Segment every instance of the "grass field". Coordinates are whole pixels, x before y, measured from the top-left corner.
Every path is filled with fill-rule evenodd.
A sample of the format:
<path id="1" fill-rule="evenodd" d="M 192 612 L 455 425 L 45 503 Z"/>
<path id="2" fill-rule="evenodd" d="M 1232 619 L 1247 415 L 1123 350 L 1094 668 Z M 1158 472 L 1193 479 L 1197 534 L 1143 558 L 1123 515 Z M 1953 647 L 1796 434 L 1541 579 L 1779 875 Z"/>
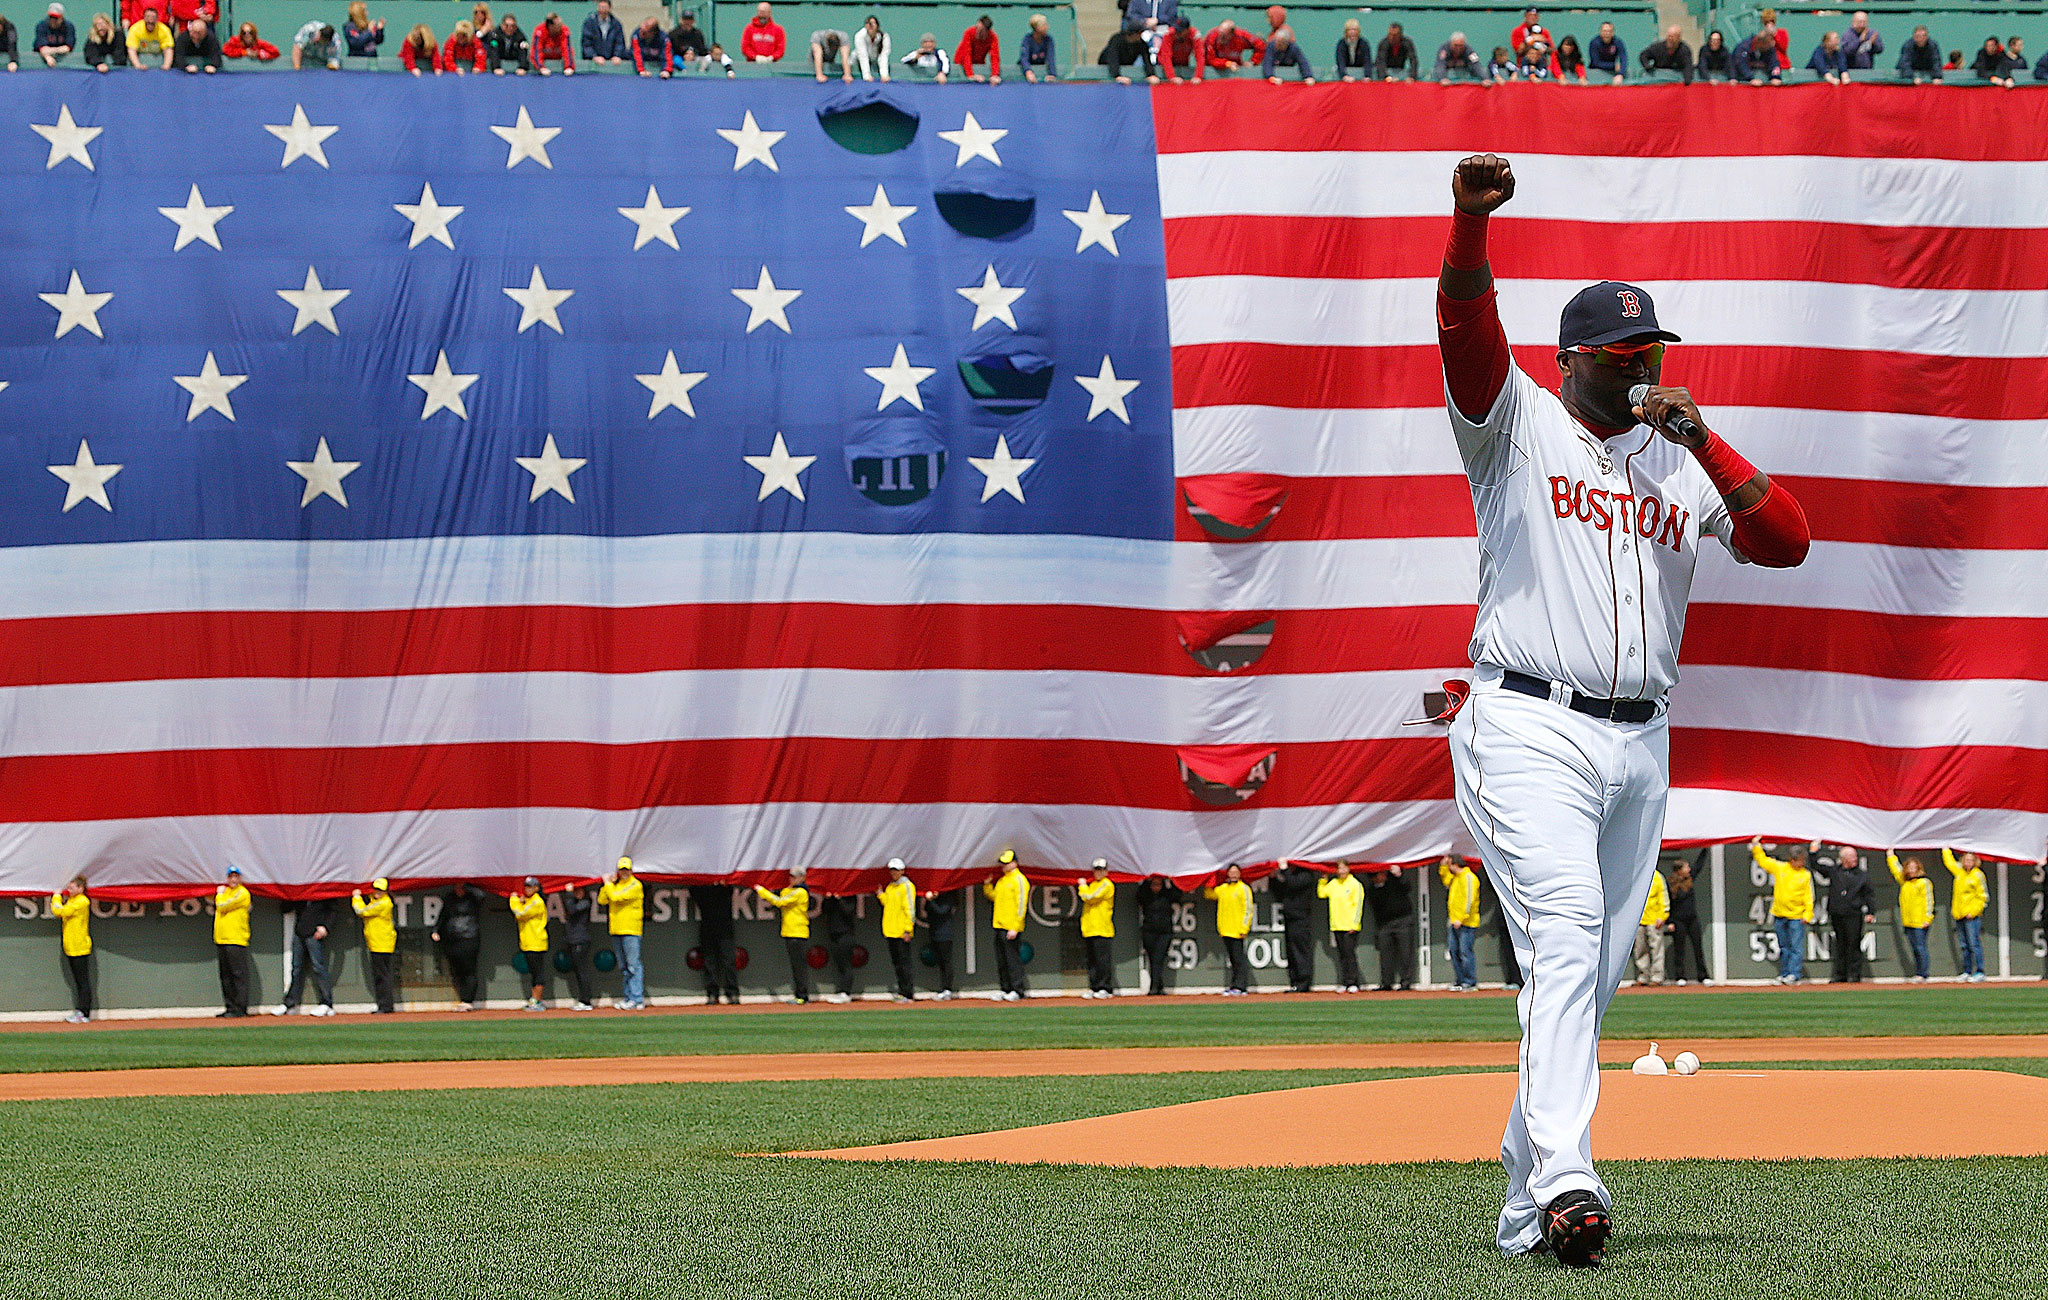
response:
<path id="1" fill-rule="evenodd" d="M 1322 1073 L 697 1086 L 15 1104 L 0 1109 L 0 1138 L 12 1158 L 0 1180 L 0 1288 L 9 1298 L 406 1296 L 629 1297 L 1124 1297 L 1551 1296 L 1747 1298 L 2041 1295 L 2048 1160 L 1608 1164 L 1623 1232 L 1601 1273 L 1566 1275 L 1538 1261 L 1499 1259 L 1489 1241 L 1503 1176 L 1490 1164 L 1258 1171 L 1148 1171 L 971 1165 L 851 1165 L 736 1155 L 936 1135 L 1364 1076 Z M 1845 1104 L 1844 1123 L 1861 1122 L 1868 1108 Z"/>
<path id="2" fill-rule="evenodd" d="M 1499 1259 L 1490 1238 L 1504 1179 L 1492 1163 L 1238 1171 L 844 1163 L 743 1155 L 949 1135 L 1221 1096 L 1426 1071 L 1319 1072 L 773 1083 L 5 1103 L 0 1106 L 0 1296 L 8 1300 L 218 1297 L 761 1297 L 1272 1298 L 1375 1297 L 1618 1297 L 1699 1300 L 2048 1295 L 2048 1160 L 1605 1163 L 1621 1230 L 1603 1271 L 1568 1275 L 1540 1261 Z M 640 1053 L 1503 1038 L 1514 1030 L 1505 998 L 1402 1001 L 1197 1001 L 1086 1006 L 847 1007 L 801 1013 L 330 1023 L 0 1034 L 0 1068 Z M 1607 1028 L 1613 1037 L 2048 1031 L 2048 993 L 2031 987 L 1683 994 L 1620 998 Z M 1844 1095 L 1842 1124 L 1905 1124 L 1937 1107 L 1970 1104 L 1934 1078 L 1915 1096 Z M 1992 1068 L 2048 1075 L 2048 1059 L 1902 1062 L 1915 1069 Z M 1330 1122 L 1371 1127 L 1374 1114 L 1351 1111 Z"/>
<path id="3" fill-rule="evenodd" d="M 0 1033 L 0 1071 L 616 1055 L 714 1054 L 764 1052 L 1168 1046 L 1513 1039 L 1518 1033 L 1512 1000 L 1505 995 L 1482 994 L 1414 999 L 1293 1000 L 1278 995 L 1227 1002 L 1215 999 L 1124 999 L 1112 1003 L 1045 1006 L 974 1003 L 818 1007 L 765 1014 L 749 1011 L 584 1018 L 571 1013 L 481 1021 L 453 1015 L 408 1023 L 349 1017 L 80 1032 L 66 1027 Z M 1712 991 L 1622 995 L 1605 1021 L 1608 1038 L 1859 1036 L 1902 1034 L 2048 1033 L 2048 985 Z"/>

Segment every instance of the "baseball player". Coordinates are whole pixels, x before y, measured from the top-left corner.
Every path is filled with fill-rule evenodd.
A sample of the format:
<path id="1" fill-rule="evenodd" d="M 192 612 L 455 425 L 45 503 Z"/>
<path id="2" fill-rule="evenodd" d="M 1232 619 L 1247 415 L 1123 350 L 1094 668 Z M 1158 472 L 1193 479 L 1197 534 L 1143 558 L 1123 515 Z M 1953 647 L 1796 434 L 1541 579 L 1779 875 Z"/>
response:
<path id="1" fill-rule="evenodd" d="M 1486 250 L 1488 215 L 1512 198 L 1516 183 L 1508 160 L 1481 154 L 1459 162 L 1452 183 L 1455 213 L 1436 300 L 1450 421 L 1474 500 L 1480 558 L 1472 692 L 1450 727 L 1457 804 L 1496 888 L 1526 982 L 1517 1002 L 1524 1033 L 1519 1086 L 1501 1149 L 1510 1183 L 1496 1238 L 1504 1254 L 1546 1251 L 1568 1266 L 1597 1266 L 1611 1230 L 1610 1196 L 1591 1164 L 1589 1129 L 1598 1094 L 1599 1022 L 1627 967 L 1659 850 L 1668 790 L 1667 692 L 1674 686 L 1686 604 L 1702 540 L 1712 533 L 1738 562 L 1789 568 L 1803 561 L 1811 540 L 1800 506 L 1711 431 L 1687 390 L 1659 384 L 1663 348 L 1678 338 L 1660 327 L 1647 291 L 1612 281 L 1586 287 L 1564 307 L 1556 357 L 1562 388 L 1553 395 L 1515 365 L 1498 315 Z"/>

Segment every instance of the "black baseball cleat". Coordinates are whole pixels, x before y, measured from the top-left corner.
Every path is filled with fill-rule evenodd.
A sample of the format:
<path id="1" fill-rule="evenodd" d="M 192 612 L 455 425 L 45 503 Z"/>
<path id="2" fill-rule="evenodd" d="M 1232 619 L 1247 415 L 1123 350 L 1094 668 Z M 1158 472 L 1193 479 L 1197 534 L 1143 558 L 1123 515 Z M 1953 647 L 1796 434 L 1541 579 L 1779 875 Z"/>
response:
<path id="1" fill-rule="evenodd" d="M 1612 1221 L 1608 1210 L 1593 1192 L 1581 1190 L 1562 1194 L 1542 1209 L 1543 1244 L 1564 1266 L 1578 1268 L 1598 1267 L 1604 1261 L 1605 1247 L 1612 1230 Z"/>

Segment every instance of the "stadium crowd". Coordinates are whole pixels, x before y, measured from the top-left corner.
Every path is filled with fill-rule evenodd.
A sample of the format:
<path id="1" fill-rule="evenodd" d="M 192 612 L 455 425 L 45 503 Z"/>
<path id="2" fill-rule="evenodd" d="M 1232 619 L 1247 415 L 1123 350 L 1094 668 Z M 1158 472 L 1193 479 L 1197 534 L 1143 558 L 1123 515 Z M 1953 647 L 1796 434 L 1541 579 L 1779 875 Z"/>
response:
<path id="1" fill-rule="evenodd" d="M 439 893 L 428 927 L 461 1007 L 477 1011 L 485 910 L 506 906 L 516 923 L 517 968 L 528 977 L 526 1011 L 548 1010 L 551 966 L 566 973 L 575 1010 L 595 1010 L 597 964 L 621 971 L 620 1010 L 646 1007 L 643 952 L 645 888 L 628 857 L 602 880 L 560 889 L 555 923 L 539 877 L 529 876 L 502 901 L 465 881 Z M 1327 933 L 1336 954 L 1336 991 L 1364 992 L 1357 947 L 1368 922 L 1379 957 L 1378 991 L 1410 990 L 1417 983 L 1418 872 L 1400 865 L 1359 872 L 1341 860 L 1330 869 L 1282 861 L 1265 881 L 1276 907 L 1289 992 L 1312 991 L 1320 939 Z M 1863 927 L 1875 922 L 1876 902 L 1868 870 L 1855 847 L 1794 843 L 1780 859 L 1751 841 L 1752 862 L 1772 881 L 1771 924 L 1781 985 L 1802 982 L 1807 930 L 1815 924 L 1815 879 L 1826 884 L 1834 982 L 1863 982 Z M 284 996 L 272 1014 L 334 1015 L 333 952 L 349 911 L 358 919 L 377 1014 L 396 1011 L 398 932 L 389 880 L 379 877 L 342 899 L 286 901 L 292 924 Z M 787 959 L 791 1002 L 850 1002 L 856 985 L 858 894 L 813 894 L 799 866 L 779 889 L 757 884 L 752 892 L 773 909 Z M 922 928 L 937 1001 L 957 996 L 954 950 L 960 936 L 961 890 L 919 890 L 903 860 L 892 859 L 878 897 L 895 1002 L 919 998 L 912 943 Z M 1711 983 L 1696 896 L 1697 862 L 1680 861 L 1656 872 L 1632 951 L 1639 985 Z M 1446 854 L 1434 866 L 1446 892 L 1446 947 L 1456 991 L 1478 989 L 1476 948 L 1483 931 L 1493 934 L 1506 987 L 1519 989 L 1521 973 L 1498 906 L 1482 910 L 1483 878 L 1471 859 Z M 1028 996 L 1024 936 L 1032 884 L 1014 852 L 1004 849 L 979 888 L 989 905 L 999 1001 Z M 701 882 L 687 887 L 699 923 L 690 965 L 701 966 L 708 1004 L 738 1003 L 734 885 Z M 250 891 L 232 867 L 213 894 L 213 933 L 225 1019 L 250 1015 Z M 1215 904 L 1212 927 L 1224 950 L 1224 996 L 1248 996 L 1256 905 L 1252 886 L 1235 862 L 1198 895 Z M 1106 860 L 1097 858 L 1076 888 L 1090 999 L 1119 996 L 1112 952 L 1118 888 Z M 1148 996 L 1168 993 L 1179 907 L 1196 896 L 1155 873 L 1133 886 Z M 49 897 L 75 999 L 71 1022 L 85 1022 L 94 1012 L 90 883 L 81 875 Z M 1942 849 L 1941 860 L 1953 879 L 1950 910 L 1965 982 L 1984 981 L 1982 925 L 1990 890 L 1978 855 Z M 1897 914 L 1910 948 L 1914 982 L 1927 982 L 1935 896 L 1920 855 L 1887 853 L 1887 864 L 1899 888 Z M 814 990 L 811 971 L 832 966 L 837 990 Z M 813 914 L 825 930 L 822 948 L 812 942 Z"/>
<path id="2" fill-rule="evenodd" d="M 1642 78 L 1780 86 L 1798 65 L 1774 9 L 1761 10 L 1758 31 L 1731 43 L 1716 29 L 1695 52 L 1674 25 L 1633 60 L 1611 21 L 1582 43 L 1575 34 L 1555 35 L 1531 7 L 1502 43 L 1485 52 L 1457 31 L 1436 52 L 1426 77 L 1438 81 L 1622 84 Z M 665 78 L 684 73 L 736 76 L 735 60 L 685 12 L 669 30 L 651 16 L 629 32 L 602 0 L 573 40 L 558 14 L 551 13 L 529 34 L 509 11 L 494 21 L 488 3 L 479 0 L 444 40 L 420 22 L 396 44 L 396 65 L 410 74 L 573 74 L 582 66 Z M 29 54 L 53 68 L 72 59 L 102 72 L 118 67 L 212 73 L 240 60 L 265 65 L 288 57 L 247 21 L 223 45 L 215 31 L 218 0 L 122 0 L 119 25 L 105 12 L 93 15 L 82 41 L 61 0 L 53 0 L 33 31 Z M 1316 63 L 1295 37 L 1283 5 L 1268 7 L 1263 37 L 1226 18 L 1202 33 L 1174 0 L 1119 0 L 1122 21 L 1095 61 L 1116 82 L 1193 82 L 1241 75 L 1315 82 Z M 767 0 L 763 0 L 739 36 L 739 61 L 770 65 L 801 57 L 818 80 L 892 80 L 892 72 L 926 80 L 1001 83 L 1006 65 L 993 18 L 985 14 L 963 31 L 950 56 L 935 34 L 926 31 L 900 59 L 878 16 L 869 16 L 855 33 L 829 28 L 811 32 L 800 56 Z M 2009 89 L 2029 71 L 2023 37 L 1988 35 L 1967 66 L 1961 49 L 1946 54 L 1924 24 L 1900 42 L 1891 69 L 1902 81 L 1939 82 L 1950 72 Z M 313 18 L 292 35 L 288 58 L 293 69 L 320 70 L 381 61 L 387 28 L 354 0 L 341 27 Z M 1419 80 L 1425 77 L 1420 51 L 1396 21 L 1376 43 L 1351 18 L 1324 68 L 1338 80 Z M 1845 30 L 1826 32 L 1801 69 L 1833 85 L 1885 68 L 1886 41 L 1859 10 Z M 1033 14 L 1016 45 L 1015 74 L 1030 82 L 1059 81 L 1062 67 L 1046 16 Z M 0 15 L 0 56 L 10 72 L 20 66 L 20 36 L 12 21 Z M 2048 52 L 2030 72 L 2048 82 Z"/>

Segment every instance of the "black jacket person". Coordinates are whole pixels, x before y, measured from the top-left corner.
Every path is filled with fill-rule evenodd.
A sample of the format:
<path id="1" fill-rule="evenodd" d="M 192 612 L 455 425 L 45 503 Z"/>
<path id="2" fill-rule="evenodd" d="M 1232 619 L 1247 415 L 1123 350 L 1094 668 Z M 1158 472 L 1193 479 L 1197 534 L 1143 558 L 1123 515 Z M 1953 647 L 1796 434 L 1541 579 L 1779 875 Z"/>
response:
<path id="1" fill-rule="evenodd" d="M 1316 914 L 1321 907 L 1316 890 L 1322 874 L 1310 869 L 1284 863 L 1268 880 L 1268 890 L 1276 898 L 1284 934 L 1290 992 L 1311 992 L 1314 980 Z"/>

